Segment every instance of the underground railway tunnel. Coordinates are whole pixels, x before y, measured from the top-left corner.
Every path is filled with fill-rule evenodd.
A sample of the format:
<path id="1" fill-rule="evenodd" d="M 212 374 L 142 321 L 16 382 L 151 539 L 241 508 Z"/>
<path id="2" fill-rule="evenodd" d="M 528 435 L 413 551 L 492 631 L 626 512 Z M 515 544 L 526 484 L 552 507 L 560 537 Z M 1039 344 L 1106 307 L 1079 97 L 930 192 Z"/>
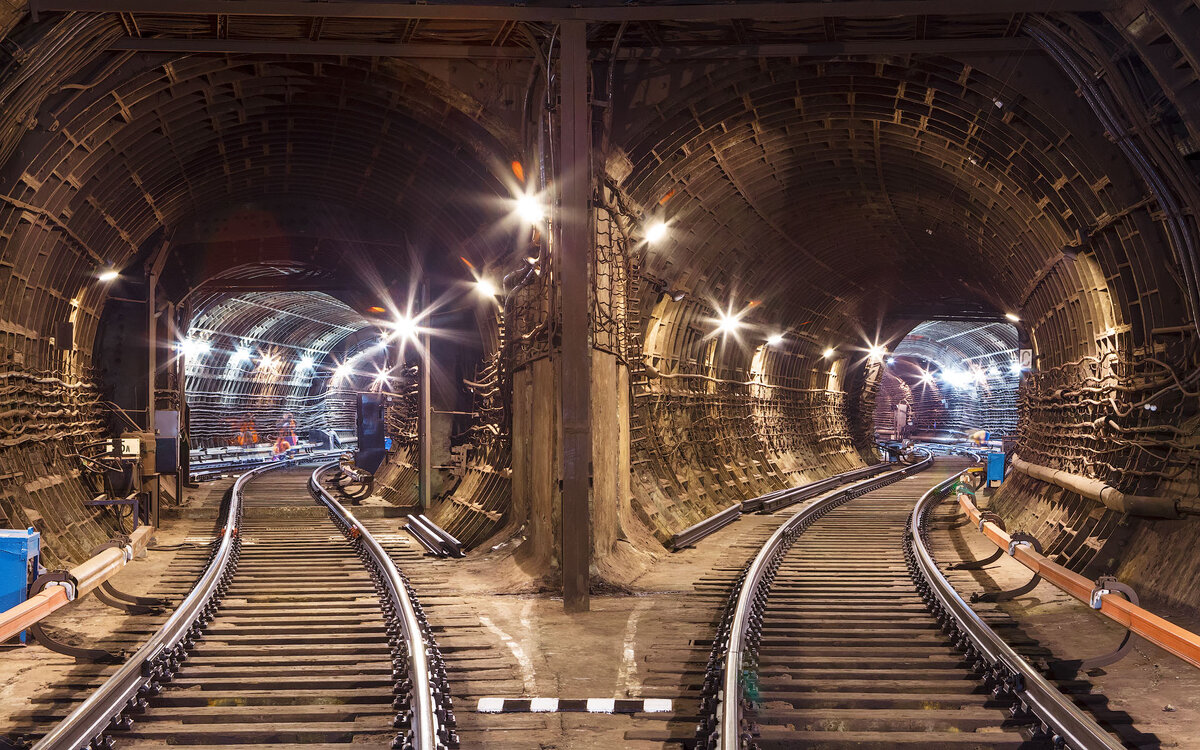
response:
<path id="1" fill-rule="evenodd" d="M 43 748 L 162 747 L 632 748 L 1191 747 L 1200 745 L 1200 441 L 1200 226 L 1200 6 L 1193 0 L 723 2 L 478 4 L 271 0 L 14 0 L 0 4 L 0 477 L 2 746 Z"/>

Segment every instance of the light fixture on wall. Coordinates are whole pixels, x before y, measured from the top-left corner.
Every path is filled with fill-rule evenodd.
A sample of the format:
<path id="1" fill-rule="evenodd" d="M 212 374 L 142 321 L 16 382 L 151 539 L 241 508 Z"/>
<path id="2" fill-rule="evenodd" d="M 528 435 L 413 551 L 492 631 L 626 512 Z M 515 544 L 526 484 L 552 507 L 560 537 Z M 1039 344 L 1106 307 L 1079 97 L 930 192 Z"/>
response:
<path id="1" fill-rule="evenodd" d="M 408 315 L 401 315 L 395 321 L 392 327 L 396 337 L 406 342 L 415 340 L 420 332 L 420 328 L 417 323 L 416 319 Z"/>
<path id="2" fill-rule="evenodd" d="M 645 228 L 645 240 L 649 243 L 653 244 L 659 242 L 667 236 L 668 231 L 666 223 L 662 221 L 654 221 Z"/>
<path id="3" fill-rule="evenodd" d="M 494 284 L 489 279 L 481 277 L 475 283 L 477 292 L 484 297 L 493 298 L 496 296 L 498 290 Z"/>
<path id="4" fill-rule="evenodd" d="M 717 326 L 717 332 L 723 335 L 734 333 L 741 327 L 742 323 L 739 316 L 722 311 L 718 311 Z"/>
<path id="5" fill-rule="evenodd" d="M 209 342 L 202 340 L 190 338 L 181 339 L 176 345 L 176 350 L 187 359 L 197 359 L 212 350 Z"/>
<path id="6" fill-rule="evenodd" d="M 247 347 L 243 346 L 239 346 L 236 350 L 230 357 L 229 366 L 235 368 L 251 360 L 251 350 Z"/>
<path id="7" fill-rule="evenodd" d="M 532 225 L 540 225 L 545 219 L 545 209 L 541 201 L 535 196 L 531 194 L 523 194 L 516 199 L 515 204 L 515 211 L 522 221 Z"/>

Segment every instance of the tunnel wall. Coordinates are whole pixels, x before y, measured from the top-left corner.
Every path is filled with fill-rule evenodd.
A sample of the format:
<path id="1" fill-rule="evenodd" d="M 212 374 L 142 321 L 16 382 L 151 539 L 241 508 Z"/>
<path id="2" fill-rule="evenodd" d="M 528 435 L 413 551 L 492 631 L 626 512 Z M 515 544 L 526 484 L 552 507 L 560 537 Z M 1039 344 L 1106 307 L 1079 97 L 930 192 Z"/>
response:
<path id="1" fill-rule="evenodd" d="M 650 248 L 630 235 L 635 199 L 610 182 L 606 205 L 597 212 L 597 298 L 624 298 L 610 308 L 622 314 L 625 320 L 595 327 L 596 344 L 614 352 L 620 372 L 627 372 L 631 393 L 629 466 L 634 514 L 659 542 L 728 506 L 779 489 L 865 465 L 852 436 L 852 417 L 842 383 L 831 384 L 830 361 L 763 344 L 757 331 L 727 336 L 713 335 L 715 308 L 699 297 L 688 295 L 677 301 L 654 276 L 643 271 Z M 615 541 L 620 534 L 606 531 Z"/>
<path id="2" fill-rule="evenodd" d="M 877 381 L 848 358 L 836 379 L 818 354 L 824 346 L 857 347 L 892 306 L 972 299 L 1020 312 L 1038 372 L 1027 379 L 1020 448 L 1032 460 L 1102 478 L 1124 489 L 1195 497 L 1196 456 L 1187 438 L 1195 420 L 1196 205 L 1196 39 L 1193 22 L 1177 8 L 1131 2 L 1109 16 L 1030 16 L 1019 30 L 1038 45 L 1038 53 L 1009 57 L 880 56 L 798 59 L 783 66 L 742 60 L 681 67 L 630 63 L 612 100 L 619 124 L 603 133 L 604 205 L 617 204 L 618 219 L 597 217 L 597 305 L 626 315 L 596 320 L 594 347 L 628 368 L 633 510 L 659 537 L 709 508 L 804 475 L 817 464 L 857 466 Z M 481 238 L 495 214 L 446 197 L 480 192 L 507 199 L 507 186 L 493 174 L 526 146 L 498 136 L 521 100 L 480 64 L 466 64 L 432 84 L 393 62 L 252 59 L 238 56 L 111 57 L 103 49 L 125 31 L 112 16 L 67 14 L 11 32 L 27 62 L 5 69 L 0 274 L 5 367 L 22 379 L 10 393 L 31 403 L 42 399 L 29 376 L 88 382 L 97 321 L 105 296 L 119 291 L 96 283 L 97 268 L 147 259 L 156 234 L 189 214 L 273 192 L 358 203 L 400 221 L 428 227 L 434 248 L 520 259 L 529 247 L 492 249 Z M 786 352 L 759 354 L 763 328 L 745 350 L 700 351 L 716 310 L 753 303 L 748 322 L 784 329 L 795 342 Z M 552 315 L 526 316 L 504 341 L 498 381 L 506 392 L 555 349 Z M 95 435 L 87 420 L 59 415 L 66 423 L 16 444 L 8 465 L 17 466 L 33 441 L 53 452 L 51 466 L 69 465 L 71 431 Z M 641 220 L 666 212 L 680 230 L 664 248 L 633 247 Z M 67 355 L 49 340 L 68 319 L 75 324 L 76 349 Z M 536 285 L 522 293 L 528 310 L 547 312 L 553 295 Z M 185 286 L 197 277 L 176 257 L 168 268 Z M 493 426 L 515 436 L 516 403 Z M 527 512 L 530 493 L 513 488 L 514 517 Z M 430 190 L 429 174 L 447 178 L 443 190 Z M 700 507 L 686 506 L 693 491 L 705 493 Z M 491 451 L 488 466 L 503 467 L 504 455 Z M 67 469 L 62 484 L 83 491 Z M 44 502 L 23 488 L 38 514 Z"/>

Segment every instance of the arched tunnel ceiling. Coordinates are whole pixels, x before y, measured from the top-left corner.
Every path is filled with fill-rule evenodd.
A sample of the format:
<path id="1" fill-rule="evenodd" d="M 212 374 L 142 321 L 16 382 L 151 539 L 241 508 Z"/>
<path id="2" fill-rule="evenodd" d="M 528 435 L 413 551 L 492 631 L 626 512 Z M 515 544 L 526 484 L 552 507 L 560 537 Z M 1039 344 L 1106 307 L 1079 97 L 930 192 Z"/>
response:
<path id="1" fill-rule="evenodd" d="M 162 227 L 220 214 L 238 203 L 282 196 L 346 205 L 378 217 L 441 259 L 464 253 L 480 261 L 510 250 L 488 233 L 504 211 L 494 198 L 512 195 L 506 162 L 522 155 L 522 110 L 535 46 L 550 43 L 556 12 L 590 19 L 598 96 L 609 57 L 616 53 L 615 129 L 600 139 L 627 152 L 631 172 L 621 183 L 641 205 L 662 213 L 682 231 L 646 263 L 648 272 L 720 305 L 758 299 L 763 322 L 788 328 L 869 329 L 902 307 L 942 305 L 1022 310 L 1032 329 L 1048 324 L 1059 339 L 1080 329 L 1059 306 L 1063 294 L 1084 295 L 1089 283 L 1058 264 L 1078 252 L 1095 256 L 1102 281 L 1124 267 L 1140 282 L 1104 290 L 1121 310 L 1135 303 L 1146 320 L 1120 321 L 1144 328 L 1177 307 L 1181 286 L 1161 227 L 1132 214 L 1153 198 L 1059 67 L 1025 37 L 1037 14 L 937 5 L 908 17 L 879 17 L 883 11 L 781 3 L 759 20 L 738 19 L 730 8 L 702 3 L 674 10 L 642 9 L 643 20 L 623 23 L 621 7 L 488 9 L 475 19 L 452 6 L 399 8 L 316 17 L 305 3 L 283 4 L 277 16 L 253 16 L 230 4 L 198 3 L 185 7 L 147 2 L 143 12 L 52 15 L 42 25 L 20 27 L 15 36 L 38 62 L 9 86 L 22 97 L 1 146 L 11 158 L 2 176 L 13 208 L 5 226 L 16 239 L 65 259 L 53 283 L 61 296 L 47 318 L 59 317 L 96 266 L 150 253 Z M 431 58 L 490 57 L 489 66 L 455 62 L 430 66 L 330 51 L 361 40 L 384 45 L 429 44 Z M 42 10 L 107 9 L 105 2 L 62 0 L 40 4 Z M 266 56 L 233 52 L 270 41 L 296 43 Z M 736 60 L 766 47 L 776 45 L 762 61 Z M 31 256 L 12 263 L 28 277 Z M 82 309 L 94 313 L 97 301 L 86 293 Z M 714 49 L 731 60 L 703 62 Z"/>
<path id="2" fill-rule="evenodd" d="M 448 94 L 415 68 L 395 60 L 266 59 L 256 56 L 148 56 L 105 52 L 71 49 L 76 72 L 71 84 L 40 81 L 41 104 L 27 102 L 32 129 L 17 141 L 10 127 L 4 150 L 12 156 L 0 176 L 7 199 L 4 234 L 40 254 L 7 255 L 19 275 L 40 278 L 35 259 L 50 255 L 49 285 L 59 291 L 61 309 L 45 308 L 50 319 L 67 317 L 67 299 L 81 297 L 84 312 L 97 314 L 99 290 L 91 284 L 97 268 L 127 266 L 133 258 L 153 257 L 174 230 L 194 222 L 216 226 L 242 208 L 304 214 L 314 205 L 341 209 L 352 217 L 301 250 L 307 260 L 346 273 L 348 252 L 371 258 L 372 271 L 385 282 L 412 268 L 405 247 L 414 246 L 433 264 L 462 255 L 482 260 L 512 249 L 483 231 L 503 217 L 512 144 L 502 124 L 471 109 L 469 97 Z M 177 296 L 206 276 L 231 266 L 184 243 L 163 266 Z M 93 16 L 86 19 L 84 34 L 102 41 L 120 30 L 112 16 Z M 74 15 L 44 34 L 42 44 L 55 43 L 57 31 L 78 38 L 80 17 Z"/>
<path id="3" fill-rule="evenodd" d="M 973 365 L 983 368 L 994 366 L 1007 370 L 1017 359 L 1018 336 L 1015 328 L 1011 324 L 997 322 L 983 323 L 968 321 L 926 321 L 915 327 L 892 351 L 895 356 L 921 360 L 928 359 L 940 368 L 955 368 Z"/>
<path id="4" fill-rule="evenodd" d="M 796 62 L 778 66 L 741 65 L 709 69 L 689 86 L 666 92 L 664 81 L 647 78 L 634 93 L 643 104 L 627 113 L 624 137 L 632 172 L 624 183 L 641 204 L 676 227 L 665 251 L 653 252 L 647 267 L 676 286 L 712 294 L 717 303 L 743 305 L 752 294 L 785 325 L 799 327 L 857 315 L 865 329 L 891 314 L 950 297 L 984 301 L 994 310 L 1019 310 L 1032 302 L 1031 279 L 1090 235 L 1095 249 L 1137 264 L 1143 278 L 1164 276 L 1163 235 L 1104 235 L 1103 225 L 1145 197 L 1135 176 L 1084 106 L 1061 95 L 1071 84 L 1043 58 L 1034 54 L 967 61 L 936 57 Z M 1050 315 L 1044 307 L 1033 318 Z"/>
<path id="5" fill-rule="evenodd" d="M 371 326 L 361 314 L 335 298 L 321 292 L 261 292 L 225 297 L 215 300 L 193 319 L 188 331 L 188 338 L 211 346 L 208 352 L 187 359 L 187 373 L 193 388 L 207 391 L 238 390 L 243 375 L 242 370 L 254 372 L 265 355 L 280 363 L 274 380 L 308 386 L 313 376 L 319 376 L 328 364 L 327 359 L 343 340 Z M 232 356 L 243 347 L 249 350 L 251 361 L 239 370 L 229 367 Z M 306 357 L 312 360 L 312 367 L 299 366 Z"/>

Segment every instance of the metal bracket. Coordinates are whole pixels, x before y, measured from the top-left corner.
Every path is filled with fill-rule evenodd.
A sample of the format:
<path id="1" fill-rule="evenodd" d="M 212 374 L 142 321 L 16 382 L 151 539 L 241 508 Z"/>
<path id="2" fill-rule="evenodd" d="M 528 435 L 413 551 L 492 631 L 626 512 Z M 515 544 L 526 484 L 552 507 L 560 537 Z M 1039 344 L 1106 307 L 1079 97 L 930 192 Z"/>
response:
<path id="1" fill-rule="evenodd" d="M 1052 663 L 1051 668 L 1055 675 L 1071 676 L 1078 672 L 1085 672 L 1092 669 L 1110 665 L 1124 658 L 1133 649 L 1133 631 L 1126 629 L 1123 637 L 1117 648 L 1109 653 L 1082 660 L 1060 660 Z M 1119 594 L 1135 605 L 1139 605 L 1139 599 L 1135 591 L 1129 586 L 1110 576 L 1104 576 L 1097 579 L 1090 593 L 1089 600 L 1091 607 L 1098 610 L 1102 605 L 1102 597 L 1106 594 Z"/>
<path id="2" fill-rule="evenodd" d="M 79 661 L 91 661 L 98 662 L 119 663 L 125 660 L 123 655 L 115 653 L 102 649 L 94 649 L 74 646 L 60 642 L 54 639 L 45 632 L 42 621 L 29 625 L 29 631 L 37 642 L 49 650 L 72 657 Z"/>
<path id="3" fill-rule="evenodd" d="M 978 593 L 972 594 L 970 598 L 972 602 L 999 602 L 1008 601 L 1033 591 L 1041 581 L 1041 573 L 1035 573 L 1029 582 L 1017 588 L 1000 592 Z M 1037 539 L 1031 535 L 1024 532 L 1015 532 L 1010 537 L 1008 552 L 1010 556 L 1014 555 L 1018 546 L 1032 546 L 1037 553 L 1042 554 L 1043 550 Z"/>
<path id="4" fill-rule="evenodd" d="M 986 522 L 991 522 L 1002 529 L 1007 530 L 1004 522 L 1002 518 L 996 514 L 990 511 L 982 511 L 977 526 L 977 530 L 982 533 Z"/>
<path id="5" fill-rule="evenodd" d="M 116 594 L 121 594 L 105 582 L 92 591 L 99 601 L 111 607 L 125 612 L 132 615 L 159 614 L 163 609 L 159 606 L 150 606 L 121 600 Z"/>
<path id="6" fill-rule="evenodd" d="M 48 586 L 60 586 L 66 589 L 68 602 L 76 601 L 78 589 L 78 581 L 67 570 L 53 570 L 42 574 L 34 581 L 30 588 L 29 595 L 33 596 L 39 593 Z"/>
<path id="7" fill-rule="evenodd" d="M 45 630 L 41 621 L 30 625 L 28 631 L 38 643 L 52 651 L 73 657 L 77 660 L 112 662 L 119 662 L 124 660 L 123 656 L 101 649 L 92 649 L 72 646 L 55 640 Z M 68 602 L 77 600 L 78 582 L 67 570 L 56 570 L 45 573 L 37 578 L 31 586 L 30 594 L 35 595 L 48 586 L 61 586 L 67 590 Z"/>
<path id="8" fill-rule="evenodd" d="M 168 603 L 165 599 L 154 597 L 143 597 L 125 593 L 117 589 L 109 581 L 104 581 L 94 592 L 97 598 L 108 606 L 125 611 L 131 614 L 159 614 Z M 134 555 L 131 539 L 125 535 L 119 535 L 113 539 L 93 549 L 89 555 L 94 556 L 104 550 L 112 548 L 122 549 L 127 563 L 133 559 Z"/>
<path id="9" fill-rule="evenodd" d="M 984 559 L 968 562 L 962 562 L 948 566 L 949 570 L 979 570 L 1000 559 L 1003 554 L 1003 550 L 998 549 Z M 991 521 L 1002 529 L 1006 529 L 1003 519 L 991 512 L 983 512 L 979 522 L 979 531 L 982 532 L 982 528 L 985 521 Z"/>

